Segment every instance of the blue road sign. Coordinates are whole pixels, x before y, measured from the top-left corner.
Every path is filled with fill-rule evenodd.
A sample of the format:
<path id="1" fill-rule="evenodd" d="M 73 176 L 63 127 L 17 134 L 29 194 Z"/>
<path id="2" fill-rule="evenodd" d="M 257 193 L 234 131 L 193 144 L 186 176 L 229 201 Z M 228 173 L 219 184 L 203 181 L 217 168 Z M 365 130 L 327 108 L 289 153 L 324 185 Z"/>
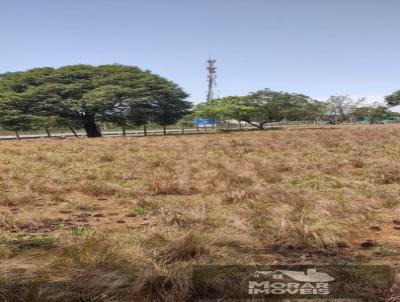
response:
<path id="1" fill-rule="evenodd" d="M 215 125 L 216 123 L 216 119 L 207 119 L 197 118 L 196 121 L 196 125 L 198 126 Z"/>

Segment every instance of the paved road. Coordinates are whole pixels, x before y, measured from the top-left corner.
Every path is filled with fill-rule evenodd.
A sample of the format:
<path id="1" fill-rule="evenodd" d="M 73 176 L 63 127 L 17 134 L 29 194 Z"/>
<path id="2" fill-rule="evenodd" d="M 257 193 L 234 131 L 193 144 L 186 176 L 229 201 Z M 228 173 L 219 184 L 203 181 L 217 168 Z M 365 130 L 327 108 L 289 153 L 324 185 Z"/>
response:
<path id="1" fill-rule="evenodd" d="M 190 128 L 183 131 L 180 129 L 167 129 L 167 134 L 172 135 L 170 134 L 201 133 L 206 133 L 213 132 L 212 128 L 202 129 Z M 45 133 L 41 133 L 37 134 L 20 134 L 20 139 L 33 139 L 48 138 Z M 102 136 L 122 136 L 122 131 L 102 131 Z M 134 131 L 126 131 L 126 136 L 144 136 L 144 131 L 136 130 Z M 71 133 L 52 133 L 51 136 L 54 137 L 62 137 L 66 138 L 69 137 L 76 137 Z M 163 129 L 159 130 L 147 130 L 147 136 L 163 135 Z M 0 136 L 0 140 L 17 140 L 17 137 L 14 135 L 4 135 Z M 77 134 L 81 137 L 85 137 L 87 134 L 79 132 Z"/>
<path id="2" fill-rule="evenodd" d="M 171 135 L 178 134 L 184 134 L 207 133 L 211 133 L 216 130 L 209 127 L 207 128 L 188 128 L 183 131 L 179 128 L 166 130 L 167 134 Z M 277 127 L 282 128 L 313 127 L 328 127 L 331 125 L 323 125 L 303 124 L 298 125 L 277 125 L 265 126 L 265 129 Z M 21 140 L 30 139 L 35 139 L 48 138 L 44 132 L 39 134 L 21 134 L 20 137 Z M 144 136 L 144 130 L 131 130 L 126 132 L 126 136 Z M 122 136 L 122 131 L 102 131 L 102 136 Z M 158 136 L 164 134 L 162 129 L 158 129 L 156 130 L 148 130 L 147 133 L 148 136 Z M 64 138 L 75 137 L 72 133 L 52 133 L 52 137 L 60 137 Z M 14 135 L 4 135 L 0 136 L 0 140 L 17 140 L 17 137 Z M 242 127 L 242 130 L 258 130 L 254 127 L 250 126 Z M 86 134 L 82 132 L 78 132 L 79 137 L 86 137 Z M 240 130 L 237 128 L 233 129 L 228 130 Z"/>

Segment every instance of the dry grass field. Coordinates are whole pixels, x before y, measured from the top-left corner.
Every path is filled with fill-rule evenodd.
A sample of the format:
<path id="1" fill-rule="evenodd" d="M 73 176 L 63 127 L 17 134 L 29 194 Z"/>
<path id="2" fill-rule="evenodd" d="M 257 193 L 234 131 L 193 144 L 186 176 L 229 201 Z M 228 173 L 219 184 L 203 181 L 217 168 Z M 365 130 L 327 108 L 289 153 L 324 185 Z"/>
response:
<path id="1" fill-rule="evenodd" d="M 55 301 L 138 301 L 185 301 L 188 297 L 190 284 L 186 270 L 193 264 L 346 263 L 395 263 L 400 257 L 400 125 L 366 125 L 312 129 L 300 129 L 166 137 L 47 140 L 0 142 L 0 283 L 10 291 L 0 291 L 0 298 L 11 300 L 13 293 L 20 292 L 20 301 L 40 302 Z M 88 300 L 73 300 L 83 289 Z"/>

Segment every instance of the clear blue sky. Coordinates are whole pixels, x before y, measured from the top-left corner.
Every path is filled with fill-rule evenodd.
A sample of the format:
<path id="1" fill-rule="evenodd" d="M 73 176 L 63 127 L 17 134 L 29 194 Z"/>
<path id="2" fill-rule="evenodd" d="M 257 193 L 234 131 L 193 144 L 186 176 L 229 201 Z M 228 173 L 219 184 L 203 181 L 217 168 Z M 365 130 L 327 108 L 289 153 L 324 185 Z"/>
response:
<path id="1" fill-rule="evenodd" d="M 190 100 L 197 102 L 205 99 L 206 81 L 205 60 L 210 56 L 217 59 L 218 73 L 218 87 L 221 96 L 243 94 L 263 88 L 303 93 L 319 98 L 335 94 L 347 94 L 357 96 L 369 96 L 377 99 L 400 88 L 400 0 L 129 0 L 10 0 L 1 2 L 0 13 L 0 72 L 22 70 L 43 66 L 57 66 L 80 63 L 95 64 L 119 63 L 138 66 L 164 76 L 178 83 L 191 95 Z"/>

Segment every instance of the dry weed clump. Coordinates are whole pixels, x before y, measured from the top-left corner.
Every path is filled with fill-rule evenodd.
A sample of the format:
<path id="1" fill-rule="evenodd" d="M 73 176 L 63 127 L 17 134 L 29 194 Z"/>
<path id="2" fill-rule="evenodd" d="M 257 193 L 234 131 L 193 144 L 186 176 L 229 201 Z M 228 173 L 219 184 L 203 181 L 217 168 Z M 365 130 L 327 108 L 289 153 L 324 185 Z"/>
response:
<path id="1" fill-rule="evenodd" d="M 177 238 L 168 240 L 166 244 L 159 248 L 155 250 L 156 254 L 156 260 L 164 264 L 168 264 L 178 262 L 182 262 L 192 260 L 198 260 L 205 257 L 210 256 L 211 252 L 209 239 L 203 235 L 197 234 L 191 231 Z"/>
<path id="2" fill-rule="evenodd" d="M 227 192 L 222 194 L 221 201 L 224 204 L 229 204 L 244 203 L 250 200 L 252 200 L 256 197 L 256 193 L 250 190 L 242 189 L 241 189 L 240 188 L 235 190 Z"/>
<path id="3" fill-rule="evenodd" d="M 73 230 L 69 236 L 60 239 L 61 248 L 58 256 L 58 260 L 57 264 L 63 267 L 90 267 L 97 268 L 107 266 L 109 267 L 118 264 L 119 260 L 118 249 L 104 234 L 100 234 L 93 230 L 87 230 L 84 228 Z"/>
<path id="4" fill-rule="evenodd" d="M 282 241 L 287 245 L 293 246 L 299 248 L 330 248 L 335 247 L 341 241 L 348 239 L 348 235 L 352 233 L 353 222 L 345 219 L 345 214 L 335 210 L 336 205 L 323 202 L 310 203 L 309 201 L 300 201 L 299 204 L 293 205 L 289 207 L 287 214 L 288 219 L 281 217 L 280 221 L 281 227 L 279 231 L 280 239 L 287 238 Z"/>
<path id="5" fill-rule="evenodd" d="M 268 183 L 277 183 L 283 180 L 282 175 L 278 172 L 282 172 L 290 170 L 289 166 L 285 165 L 279 166 L 268 164 L 259 163 L 255 165 L 255 170 L 257 174 L 257 178 L 258 177 Z"/>
<path id="6" fill-rule="evenodd" d="M 392 209 L 396 210 L 396 207 L 400 205 L 400 188 L 389 188 L 385 186 L 386 187 L 379 189 L 381 190 L 375 190 L 374 194 L 375 198 L 381 202 L 379 206 L 380 207 Z"/>
<path id="7" fill-rule="evenodd" d="M 189 195 L 194 194 L 199 191 L 188 181 L 186 181 L 174 174 L 168 173 L 158 173 L 155 170 L 155 174 L 152 178 L 148 188 L 151 193 L 149 194 L 160 195 Z"/>
<path id="8" fill-rule="evenodd" d="M 207 217 L 205 211 L 205 209 L 201 208 L 201 204 L 194 206 L 183 206 L 177 202 L 165 205 L 163 204 L 159 210 L 160 225 L 164 224 L 168 226 L 175 226 L 181 228 L 192 228 L 198 225 L 205 224 Z"/>
<path id="9" fill-rule="evenodd" d="M 331 249 L 336 247 L 339 242 L 350 240 L 352 236 L 356 236 L 357 230 L 354 228 L 365 219 L 362 214 L 369 210 L 366 206 L 362 204 L 355 208 L 350 202 L 345 202 L 330 200 L 326 198 L 320 199 L 316 193 L 308 189 L 300 189 L 275 186 L 267 189 L 262 199 L 249 204 L 249 209 L 251 218 L 259 238 L 268 244 L 272 244 L 299 249 Z"/>
<path id="10" fill-rule="evenodd" d="M 6 212 L 4 213 L 5 212 L 1 213 L 0 214 L 0 228 L 2 229 L 6 229 L 12 227 L 15 223 L 15 221 L 11 214 Z"/>
<path id="11" fill-rule="evenodd" d="M 378 168 L 376 172 L 376 182 L 379 184 L 400 184 L 400 165 L 393 164 L 389 164 Z"/>
<path id="12" fill-rule="evenodd" d="M 106 182 L 96 181 L 87 181 L 83 183 L 82 183 L 78 189 L 81 192 L 88 195 L 97 196 L 95 197 L 104 196 L 110 196 L 114 195 L 118 193 L 118 189 L 112 184 Z"/>
<path id="13" fill-rule="evenodd" d="M 57 301 L 78 301 L 77 294 L 85 291 L 88 298 L 103 301 L 184 301 L 189 299 L 190 291 L 187 269 L 193 264 L 223 263 L 296 262 L 303 255 L 311 252 L 330 252 L 339 257 L 373 260 L 377 257 L 393 257 L 400 237 L 394 223 L 400 202 L 400 169 L 396 163 L 400 158 L 400 125 L 365 125 L 333 128 L 261 131 L 211 135 L 165 137 L 80 139 L 1 142 L 0 150 L 0 241 L 0 267 L 11 280 L 43 279 L 43 284 L 22 286 L 27 301 L 47 301 L 51 295 Z M 376 236 L 384 245 L 373 250 L 361 249 L 359 244 Z M 72 294 L 67 296 L 64 289 L 54 285 L 61 280 L 67 283 Z M 280 247 L 272 251 L 271 246 Z M 370 226 L 376 230 L 371 233 Z"/>

